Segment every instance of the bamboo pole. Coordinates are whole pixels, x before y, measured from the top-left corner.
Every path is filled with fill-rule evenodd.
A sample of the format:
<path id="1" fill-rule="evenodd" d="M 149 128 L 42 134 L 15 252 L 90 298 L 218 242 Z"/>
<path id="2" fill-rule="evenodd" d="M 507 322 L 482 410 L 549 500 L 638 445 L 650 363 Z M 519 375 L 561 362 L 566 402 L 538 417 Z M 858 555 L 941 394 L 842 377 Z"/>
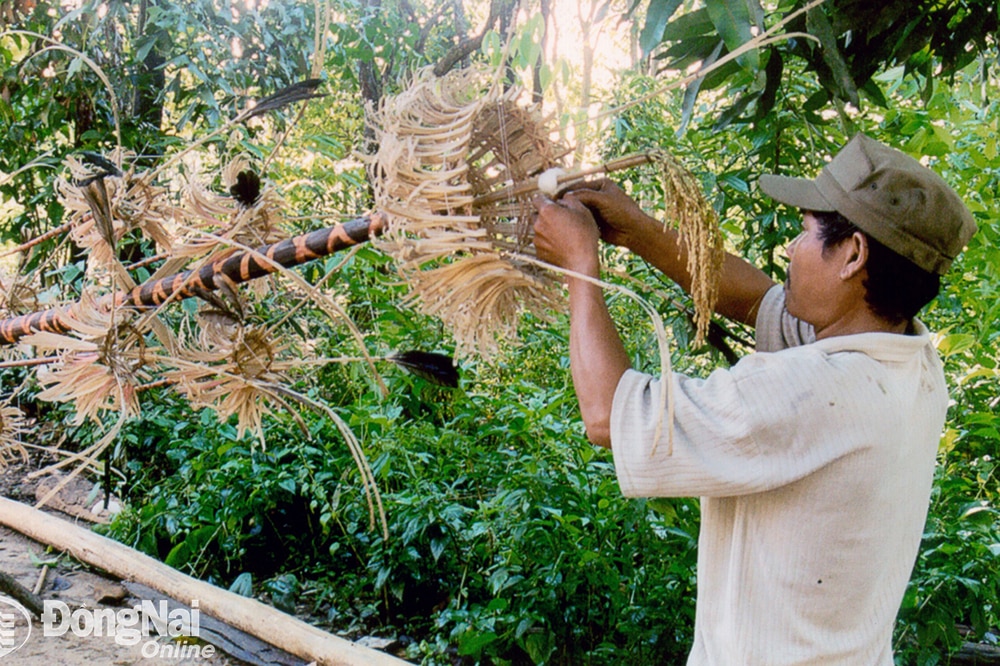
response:
<path id="1" fill-rule="evenodd" d="M 315 661 L 318 666 L 397 666 L 408 663 L 389 654 L 361 646 L 321 630 L 258 601 L 244 597 L 188 576 L 138 551 L 69 522 L 7 498 L 0 497 L 0 523 L 33 539 L 69 553 L 78 560 L 126 580 L 137 581 L 189 605 L 196 600 L 202 612 L 308 661 Z"/>
<path id="2" fill-rule="evenodd" d="M 131 290 L 107 295 L 100 299 L 98 307 L 156 307 L 176 295 L 184 299 L 196 295 L 202 290 L 212 291 L 218 288 L 218 276 L 224 276 L 234 283 L 241 283 L 275 272 L 281 267 L 291 267 L 337 252 L 368 240 L 382 231 L 383 217 L 378 213 L 354 219 L 333 227 L 315 231 L 259 248 L 252 252 L 239 252 L 195 270 L 186 271 L 139 285 Z M 0 344 L 14 344 L 23 337 L 39 331 L 64 333 L 68 330 L 62 310 L 58 308 L 31 313 L 0 321 Z"/>
<path id="3" fill-rule="evenodd" d="M 105 295 L 98 303 L 99 307 L 155 307 L 175 297 L 186 298 L 217 289 L 220 275 L 237 284 L 277 271 L 279 267 L 292 267 L 367 241 L 381 233 L 386 222 L 383 214 L 375 212 L 332 227 L 315 231 L 259 248 L 251 252 L 239 252 L 195 270 L 186 271 L 139 285 L 128 291 Z M 68 329 L 61 308 L 30 313 L 0 321 L 0 345 L 15 344 L 23 337 L 39 331 L 66 333 Z M 561 186 L 598 173 L 605 174 L 651 162 L 653 158 L 650 153 L 639 153 L 585 169 L 560 175 L 557 181 Z M 473 202 L 473 208 L 478 209 L 505 199 L 514 199 L 538 192 L 538 178 L 534 177 L 512 187 L 478 197 Z"/>
<path id="4" fill-rule="evenodd" d="M 588 168 L 564 173 L 557 177 L 557 183 L 562 186 L 569 182 L 575 182 L 589 176 L 599 174 L 609 174 L 613 172 L 650 163 L 654 161 L 654 153 L 644 152 L 620 158 Z M 538 177 L 532 177 L 512 187 L 485 194 L 475 198 L 472 203 L 473 209 L 477 209 L 487 205 L 508 199 L 514 199 L 538 192 Z"/>

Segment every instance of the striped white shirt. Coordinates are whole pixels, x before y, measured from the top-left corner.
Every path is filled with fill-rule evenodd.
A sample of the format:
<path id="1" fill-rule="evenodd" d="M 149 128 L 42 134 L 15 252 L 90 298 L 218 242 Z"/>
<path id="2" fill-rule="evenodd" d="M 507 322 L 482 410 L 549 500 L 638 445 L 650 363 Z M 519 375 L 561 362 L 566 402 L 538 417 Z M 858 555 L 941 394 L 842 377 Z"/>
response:
<path id="1" fill-rule="evenodd" d="M 948 401 L 942 368 L 925 326 L 915 321 L 915 335 L 869 333 L 815 340 L 811 328 L 787 315 L 782 287 L 776 286 L 765 295 L 757 321 L 758 352 L 701 380 L 674 373 L 675 430 L 672 456 L 665 437 L 654 447 L 661 380 L 630 369 L 617 386 L 611 419 L 612 445 L 619 484 L 625 496 L 702 496 L 695 642 L 687 666 L 788 666 L 795 665 L 892 666 L 891 638 L 893 626 L 919 546 L 929 500 L 935 459 Z"/>

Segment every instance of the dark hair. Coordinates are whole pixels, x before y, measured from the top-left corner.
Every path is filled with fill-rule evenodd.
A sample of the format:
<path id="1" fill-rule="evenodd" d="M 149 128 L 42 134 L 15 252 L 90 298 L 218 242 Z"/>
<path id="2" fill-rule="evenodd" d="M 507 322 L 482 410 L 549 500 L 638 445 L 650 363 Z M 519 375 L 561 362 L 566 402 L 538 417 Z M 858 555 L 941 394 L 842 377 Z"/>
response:
<path id="1" fill-rule="evenodd" d="M 823 243 L 824 250 L 835 246 L 849 238 L 857 231 L 865 235 L 868 244 L 867 277 L 863 283 L 866 290 L 865 301 L 874 313 L 894 324 L 905 322 L 913 318 L 921 308 L 936 297 L 940 288 L 940 275 L 922 269 L 908 259 L 891 250 L 859 228 L 838 212 L 811 212 L 819 223 L 819 236 Z"/>

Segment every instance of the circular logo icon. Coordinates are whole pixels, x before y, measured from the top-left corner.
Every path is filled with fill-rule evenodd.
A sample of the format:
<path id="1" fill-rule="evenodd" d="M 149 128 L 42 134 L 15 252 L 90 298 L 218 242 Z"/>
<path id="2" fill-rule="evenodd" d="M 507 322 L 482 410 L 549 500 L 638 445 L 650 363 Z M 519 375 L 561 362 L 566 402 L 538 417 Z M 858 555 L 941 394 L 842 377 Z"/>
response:
<path id="1" fill-rule="evenodd" d="M 8 597 L 0 595 L 0 660 L 25 645 L 30 635 L 32 626 L 32 618 L 26 608 L 18 602 Z"/>

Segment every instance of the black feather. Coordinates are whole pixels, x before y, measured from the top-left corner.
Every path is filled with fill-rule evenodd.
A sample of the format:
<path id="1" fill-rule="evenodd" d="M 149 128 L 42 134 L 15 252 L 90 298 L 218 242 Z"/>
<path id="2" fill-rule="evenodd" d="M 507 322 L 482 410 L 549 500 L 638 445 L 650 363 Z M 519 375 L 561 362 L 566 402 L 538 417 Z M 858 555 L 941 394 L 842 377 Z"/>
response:
<path id="1" fill-rule="evenodd" d="M 101 236 L 114 252 L 116 243 L 110 199 L 104 181 L 104 174 L 87 180 L 86 184 L 82 186 L 81 191 L 95 221 L 95 225 Z"/>
<path id="2" fill-rule="evenodd" d="M 707 341 L 721 353 L 730 366 L 735 365 L 739 360 L 739 356 L 728 343 L 726 339 L 727 335 L 727 331 L 715 322 L 710 322 L 709 329 L 707 336 Z"/>
<path id="3" fill-rule="evenodd" d="M 411 350 L 392 354 L 387 359 L 414 374 L 422 378 L 439 385 L 454 388 L 458 387 L 460 376 L 451 357 L 444 354 Z"/>
<path id="4" fill-rule="evenodd" d="M 82 157 L 84 162 L 99 168 L 101 170 L 94 176 L 83 181 L 77 181 L 77 186 L 84 186 L 90 182 L 93 178 L 103 178 L 109 176 L 120 177 L 123 175 L 116 165 L 106 158 L 98 153 L 87 151 L 82 151 Z"/>
<path id="5" fill-rule="evenodd" d="M 255 173 L 249 170 L 245 170 L 238 173 L 236 181 L 230 188 L 230 193 L 239 203 L 248 208 L 254 205 L 260 197 L 261 185 L 260 177 Z"/>
<path id="6" fill-rule="evenodd" d="M 322 79 L 307 79 L 293 84 L 257 101 L 253 108 L 240 115 L 238 121 L 245 121 L 272 110 L 276 110 L 295 102 L 326 96 L 315 91 L 322 83 Z"/>

